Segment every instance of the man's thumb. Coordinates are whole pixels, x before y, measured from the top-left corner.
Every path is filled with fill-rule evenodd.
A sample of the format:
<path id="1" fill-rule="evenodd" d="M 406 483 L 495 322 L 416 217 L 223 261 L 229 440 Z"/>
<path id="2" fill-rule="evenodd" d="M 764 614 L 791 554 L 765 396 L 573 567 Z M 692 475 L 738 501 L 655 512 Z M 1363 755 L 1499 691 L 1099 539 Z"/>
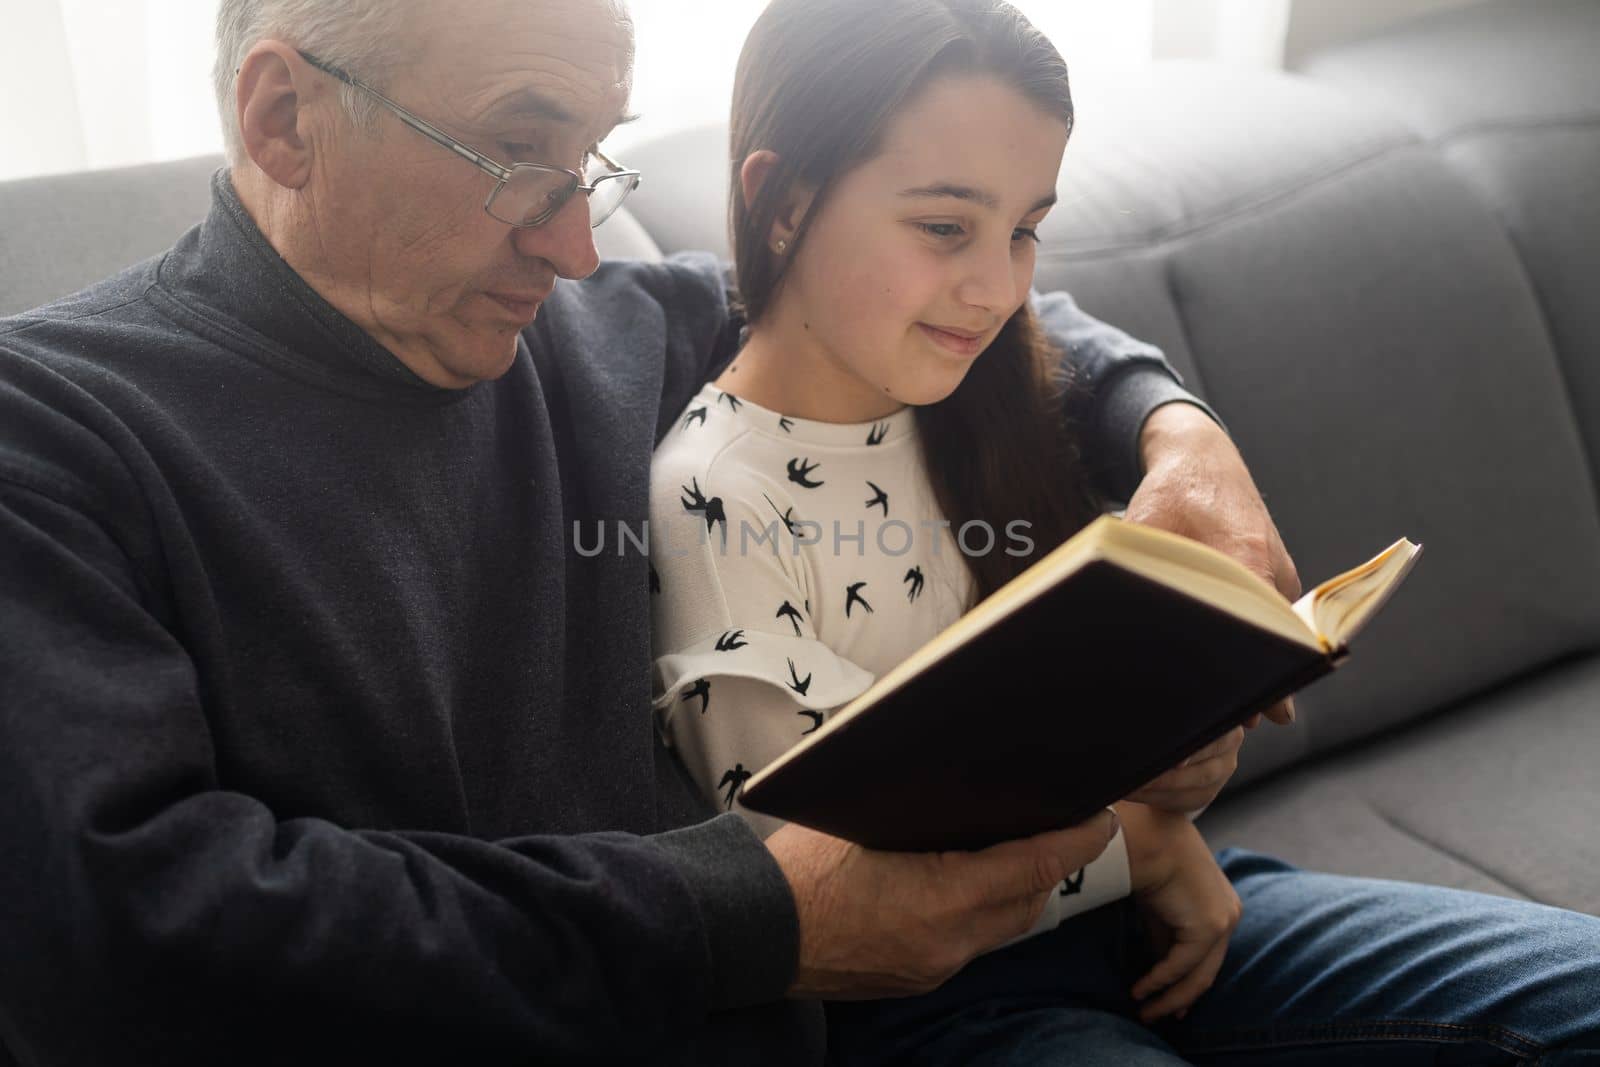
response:
<path id="1" fill-rule="evenodd" d="M 1100 855 L 1114 837 L 1120 825 L 1116 812 L 1108 807 L 1101 813 L 1077 825 L 1061 830 L 1045 832 L 1029 839 L 995 846 L 993 851 L 1013 851 L 1020 869 L 1013 868 L 1014 877 L 1009 878 L 1010 895 L 1023 896 L 1046 892 Z"/>

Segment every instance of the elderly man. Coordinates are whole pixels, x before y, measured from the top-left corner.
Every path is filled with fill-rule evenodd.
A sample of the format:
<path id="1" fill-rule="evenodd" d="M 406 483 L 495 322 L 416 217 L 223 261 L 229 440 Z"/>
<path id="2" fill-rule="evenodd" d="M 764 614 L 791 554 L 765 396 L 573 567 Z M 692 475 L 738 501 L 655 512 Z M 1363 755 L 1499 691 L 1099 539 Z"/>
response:
<path id="1" fill-rule="evenodd" d="M 67 300 L 0 324 L 0 676 L 0 798 L 5 813 L 0 848 L 0 1042 L 23 1063 L 270 1062 L 349 1055 L 363 1062 L 472 1061 L 506 1052 L 541 1061 L 809 1062 L 820 1053 L 815 995 L 860 996 L 923 989 L 1026 927 L 1049 887 L 1103 849 L 1110 828 L 1100 820 L 968 857 L 870 853 L 797 828 L 763 844 L 735 815 L 709 819 L 657 742 L 649 720 L 647 563 L 641 555 L 585 557 L 568 549 L 573 522 L 642 520 L 652 447 L 689 396 L 727 360 L 738 340 L 717 264 L 695 256 L 658 265 L 599 264 L 591 232 L 633 183 L 596 151 L 627 105 L 632 47 L 627 17 L 607 0 L 223 0 L 217 78 L 230 155 L 208 218 L 168 253 Z M 1218 544 L 1293 591 L 1293 570 L 1237 453 L 1154 352 L 1050 297 L 1041 306 L 1086 387 L 1086 419 L 1133 514 Z M 1235 743 L 1151 788 L 1177 806 L 1208 800 L 1232 768 Z"/>

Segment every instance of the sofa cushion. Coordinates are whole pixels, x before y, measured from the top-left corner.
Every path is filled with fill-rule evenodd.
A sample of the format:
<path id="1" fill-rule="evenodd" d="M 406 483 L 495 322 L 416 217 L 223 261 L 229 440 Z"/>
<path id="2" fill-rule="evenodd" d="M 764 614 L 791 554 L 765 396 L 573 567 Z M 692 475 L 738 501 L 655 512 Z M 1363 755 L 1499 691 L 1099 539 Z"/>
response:
<path id="1" fill-rule="evenodd" d="M 623 155 L 628 166 L 641 170 L 642 182 L 629 201 L 629 207 L 666 255 L 686 250 L 706 250 L 731 260 L 732 252 L 728 237 L 728 135 L 725 123 L 691 128 L 658 137 L 628 148 Z"/>
<path id="2" fill-rule="evenodd" d="M 1272 853 L 1308 867 L 1348 874 L 1429 882 L 1523 898 L 1600 915 L 1600 836 L 1595 830 L 1600 791 L 1594 756 L 1600 749 L 1600 657 L 1589 656 L 1495 690 L 1438 718 L 1312 766 L 1292 769 L 1239 796 L 1221 800 L 1201 817 L 1199 824 L 1214 848 L 1237 845 Z"/>
<path id="3" fill-rule="evenodd" d="M 1425 543 L 1425 557 L 1405 589 L 1360 641 L 1347 667 L 1301 696 L 1302 721 L 1289 731 L 1258 731 L 1246 748 L 1236 785 L 1311 752 L 1326 751 L 1457 702 L 1503 679 L 1600 642 L 1600 525 L 1565 387 L 1533 291 L 1500 224 L 1470 188 L 1404 125 L 1321 85 L 1290 76 L 1174 66 L 1107 94 L 1081 93 L 1082 126 L 1067 153 L 1058 208 L 1044 228 L 1038 285 L 1070 289 L 1087 309 L 1158 343 L 1222 416 L 1251 466 L 1308 585 L 1365 558 L 1402 534 Z"/>
<path id="4" fill-rule="evenodd" d="M 1308 60 L 1308 74 L 1408 121 L 1483 198 L 1506 227 L 1537 292 L 1558 355 L 1562 361 L 1592 465 L 1600 469 L 1600 303 L 1592 295 L 1600 269 L 1600 61 L 1600 5 L 1588 0 L 1497 0 L 1421 19 L 1375 38 L 1324 51 Z"/>
<path id="5" fill-rule="evenodd" d="M 208 156 L 167 163 L 33 178 L 0 183 L 0 262 L 0 316 L 26 310 L 78 290 L 169 247 L 184 232 L 203 217 L 209 206 L 209 178 L 221 163 L 220 157 Z"/>

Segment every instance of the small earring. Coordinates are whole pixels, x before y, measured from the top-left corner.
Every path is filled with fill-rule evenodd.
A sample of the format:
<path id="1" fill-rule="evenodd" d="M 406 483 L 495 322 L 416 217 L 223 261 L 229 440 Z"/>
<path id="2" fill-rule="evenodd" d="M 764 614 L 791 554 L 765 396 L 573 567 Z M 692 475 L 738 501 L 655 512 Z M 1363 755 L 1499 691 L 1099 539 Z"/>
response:
<path id="1" fill-rule="evenodd" d="M 787 241 L 783 239 L 779 239 L 776 243 L 775 250 L 780 254 L 784 253 L 787 247 Z"/>

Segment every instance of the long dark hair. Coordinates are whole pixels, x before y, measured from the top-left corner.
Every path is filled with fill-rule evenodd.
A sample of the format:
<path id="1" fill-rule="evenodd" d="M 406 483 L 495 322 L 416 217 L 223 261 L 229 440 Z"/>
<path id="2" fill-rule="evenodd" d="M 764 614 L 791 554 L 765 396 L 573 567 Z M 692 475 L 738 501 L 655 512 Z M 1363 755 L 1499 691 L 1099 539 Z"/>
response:
<path id="1" fill-rule="evenodd" d="M 978 73 L 995 76 L 1072 128 L 1073 108 L 1065 62 L 1047 38 L 1003 0 L 773 0 L 752 29 L 738 61 L 731 116 L 731 223 L 739 291 L 749 323 L 760 322 L 782 283 L 787 257 L 776 256 L 766 245 L 774 217 L 798 181 L 815 190 L 810 210 L 791 241 L 789 257 L 802 245 L 809 225 L 841 176 L 875 156 L 884 129 L 897 110 L 932 79 L 943 74 Z M 1070 386 L 1058 353 L 1047 345 L 1027 306 L 1015 313 L 949 398 L 915 409 L 924 460 L 940 507 L 954 528 L 979 519 L 994 529 L 996 546 L 1006 543 L 1000 530 L 1022 519 L 1035 548 L 1025 557 L 997 550 L 965 557 L 981 599 L 1100 513 L 1079 459 L 1075 432 L 1063 422 L 1063 397 Z M 739 174 L 744 159 L 765 148 L 779 157 L 751 204 L 745 203 Z"/>

